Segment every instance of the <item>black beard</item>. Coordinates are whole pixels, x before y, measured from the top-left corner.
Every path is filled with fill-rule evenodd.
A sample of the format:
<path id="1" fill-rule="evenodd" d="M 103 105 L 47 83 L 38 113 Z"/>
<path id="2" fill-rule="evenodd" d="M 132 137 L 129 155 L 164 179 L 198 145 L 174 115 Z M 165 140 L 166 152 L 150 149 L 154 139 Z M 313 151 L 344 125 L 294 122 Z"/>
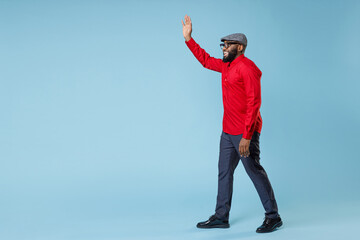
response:
<path id="1" fill-rule="evenodd" d="M 223 61 L 224 63 L 228 62 L 232 62 L 235 58 L 237 54 L 237 49 L 234 49 L 229 52 L 227 57 L 223 57 Z"/>

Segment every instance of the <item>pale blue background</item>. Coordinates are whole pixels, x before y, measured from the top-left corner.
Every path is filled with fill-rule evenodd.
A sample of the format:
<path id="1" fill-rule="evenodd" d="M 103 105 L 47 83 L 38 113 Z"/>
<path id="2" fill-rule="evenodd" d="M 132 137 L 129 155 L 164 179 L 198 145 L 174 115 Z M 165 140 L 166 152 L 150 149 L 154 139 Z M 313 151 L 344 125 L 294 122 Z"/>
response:
<path id="1" fill-rule="evenodd" d="M 360 220 L 359 128 L 360 116 L 359 80 L 360 46 L 360 1 L 102 1 L 9 1 L 0 0 L 0 239 L 21 239 L 250 239 L 355 239 Z M 230 230 L 197 230 L 194 225 L 214 212 L 216 193 L 218 149 L 221 130 L 222 111 L 220 74 L 202 68 L 184 44 L 181 20 L 186 13 L 192 17 L 194 39 L 213 56 L 221 58 L 220 38 L 233 32 L 245 32 L 249 42 L 246 55 L 262 69 L 262 114 L 264 122 L 261 138 L 262 162 L 268 173 L 276 194 L 284 226 L 281 231 L 265 235 L 255 234 L 255 228 L 262 223 L 263 210 L 255 189 L 240 164 L 236 172 Z"/>

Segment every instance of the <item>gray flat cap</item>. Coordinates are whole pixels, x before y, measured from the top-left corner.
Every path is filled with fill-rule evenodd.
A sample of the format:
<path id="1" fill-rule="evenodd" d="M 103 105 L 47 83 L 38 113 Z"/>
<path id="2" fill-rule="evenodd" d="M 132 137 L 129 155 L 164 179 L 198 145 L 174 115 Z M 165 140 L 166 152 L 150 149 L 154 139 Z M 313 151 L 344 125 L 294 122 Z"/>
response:
<path id="1" fill-rule="evenodd" d="M 245 35 L 246 34 L 240 33 L 236 33 L 229 35 L 222 38 L 221 39 L 222 42 L 227 41 L 235 41 L 240 43 L 246 46 L 247 46 L 247 39 Z"/>

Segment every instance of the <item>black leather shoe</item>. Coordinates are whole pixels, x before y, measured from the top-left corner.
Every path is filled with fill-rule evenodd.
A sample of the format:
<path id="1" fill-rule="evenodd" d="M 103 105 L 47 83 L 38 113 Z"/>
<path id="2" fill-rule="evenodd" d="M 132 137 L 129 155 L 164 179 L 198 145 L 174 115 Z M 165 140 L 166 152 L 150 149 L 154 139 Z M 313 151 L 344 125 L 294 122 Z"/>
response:
<path id="1" fill-rule="evenodd" d="M 282 221 L 280 217 L 274 219 L 268 218 L 266 217 L 263 223 L 260 227 L 257 228 L 256 232 L 259 233 L 266 233 L 275 231 L 275 230 L 283 225 Z"/>
<path id="2" fill-rule="evenodd" d="M 214 215 L 212 215 L 207 221 L 201 222 L 200 221 L 197 225 L 197 228 L 229 228 L 230 226 L 228 221 L 222 220 L 218 218 Z"/>

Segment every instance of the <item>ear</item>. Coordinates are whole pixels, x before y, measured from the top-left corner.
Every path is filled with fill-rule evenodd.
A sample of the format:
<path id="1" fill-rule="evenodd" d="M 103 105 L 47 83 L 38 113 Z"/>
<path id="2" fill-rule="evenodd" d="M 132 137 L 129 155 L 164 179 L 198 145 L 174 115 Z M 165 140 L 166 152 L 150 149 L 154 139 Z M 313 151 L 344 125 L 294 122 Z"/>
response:
<path id="1" fill-rule="evenodd" d="M 238 47 L 238 51 L 242 52 L 244 47 L 241 43 Z"/>

